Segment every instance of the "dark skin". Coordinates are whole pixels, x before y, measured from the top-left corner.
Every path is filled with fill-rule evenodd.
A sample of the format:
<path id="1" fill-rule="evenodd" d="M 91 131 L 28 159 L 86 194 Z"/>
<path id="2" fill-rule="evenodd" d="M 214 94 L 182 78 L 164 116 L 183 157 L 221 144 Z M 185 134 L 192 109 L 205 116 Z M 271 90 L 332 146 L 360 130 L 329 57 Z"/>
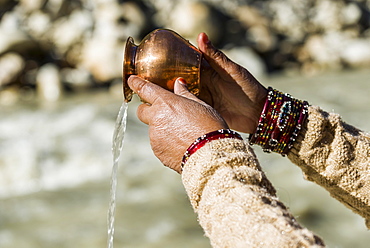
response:
<path id="1" fill-rule="evenodd" d="M 202 33 L 198 36 L 199 48 L 210 66 L 202 72 L 202 86 L 201 93 L 198 99 L 187 90 L 185 80 L 180 78 L 176 80 L 173 93 L 137 76 L 131 76 L 128 80 L 128 86 L 145 102 L 138 107 L 137 114 L 141 121 L 149 125 L 149 133 L 151 145 L 153 152 L 164 165 L 181 173 L 181 162 L 183 155 L 192 142 L 202 135 L 219 129 L 228 128 L 247 133 L 251 133 L 255 131 L 262 108 L 267 95 L 267 90 L 244 68 L 229 59 L 211 44 L 206 34 Z"/>
<path id="2" fill-rule="evenodd" d="M 136 76 L 131 76 L 128 81 L 129 86 L 145 102 L 138 107 L 137 114 L 138 118 L 143 122 L 149 125 L 149 133 L 152 150 L 164 165 L 180 173 L 181 173 L 181 160 L 186 150 L 195 139 L 206 133 L 220 129 L 228 128 L 227 124 L 217 112 L 211 107 L 197 98 L 187 90 L 185 81 L 180 78 L 176 80 L 174 87 L 174 93 L 164 89 L 157 85 Z"/>
<path id="3" fill-rule="evenodd" d="M 207 103 L 218 111 L 232 129 L 246 133 L 253 133 L 257 126 L 259 117 L 261 113 L 267 94 L 267 89 L 257 81 L 253 75 L 248 70 L 232 61 L 224 54 L 213 46 L 205 33 L 201 33 L 198 37 L 198 46 L 203 55 L 211 67 L 206 70 L 202 75 L 202 89 L 199 98 Z"/>

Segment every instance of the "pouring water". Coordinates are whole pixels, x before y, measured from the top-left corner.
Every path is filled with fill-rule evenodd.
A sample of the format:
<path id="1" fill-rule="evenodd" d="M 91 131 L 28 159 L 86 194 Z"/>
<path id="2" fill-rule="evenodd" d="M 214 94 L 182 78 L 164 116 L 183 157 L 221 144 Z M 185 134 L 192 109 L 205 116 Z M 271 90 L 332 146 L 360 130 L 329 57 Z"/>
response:
<path id="1" fill-rule="evenodd" d="M 111 179 L 111 183 L 110 200 L 108 214 L 108 235 L 107 248 L 113 248 L 114 232 L 115 213 L 116 203 L 117 174 L 118 167 L 118 163 L 121 153 L 124 142 L 124 137 L 126 129 L 128 103 L 124 101 L 119 111 L 116 121 L 114 133 L 113 135 L 112 146 L 113 163 Z"/>

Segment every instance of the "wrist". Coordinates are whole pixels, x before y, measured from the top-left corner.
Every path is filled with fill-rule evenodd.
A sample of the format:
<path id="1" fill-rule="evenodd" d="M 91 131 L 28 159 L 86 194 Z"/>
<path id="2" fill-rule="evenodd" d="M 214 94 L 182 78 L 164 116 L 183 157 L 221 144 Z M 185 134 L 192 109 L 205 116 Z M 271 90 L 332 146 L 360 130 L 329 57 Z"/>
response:
<path id="1" fill-rule="evenodd" d="M 290 95 L 282 93 L 269 87 L 268 96 L 265 101 L 255 132 L 249 136 L 249 140 L 250 144 L 256 144 L 261 146 L 265 152 L 276 152 L 285 155 L 287 154 L 293 145 L 300 130 L 307 116 L 308 110 L 308 104 L 307 102 L 292 98 Z"/>
<path id="2" fill-rule="evenodd" d="M 181 165 L 181 169 L 183 167 L 192 154 L 193 154 L 202 147 L 209 142 L 214 140 L 228 138 L 238 139 L 243 140 L 243 138 L 236 132 L 229 129 L 219 129 L 219 130 L 207 133 L 207 134 L 201 136 L 194 141 L 186 151 L 184 154 Z"/>
<path id="3" fill-rule="evenodd" d="M 259 90 L 257 95 L 255 96 L 254 105 L 254 118 L 253 125 L 248 133 L 252 133 L 257 129 L 260 118 L 261 114 L 262 115 L 265 104 L 265 101 L 266 103 L 269 92 L 269 90 L 262 86 L 264 88 L 260 90 Z"/>

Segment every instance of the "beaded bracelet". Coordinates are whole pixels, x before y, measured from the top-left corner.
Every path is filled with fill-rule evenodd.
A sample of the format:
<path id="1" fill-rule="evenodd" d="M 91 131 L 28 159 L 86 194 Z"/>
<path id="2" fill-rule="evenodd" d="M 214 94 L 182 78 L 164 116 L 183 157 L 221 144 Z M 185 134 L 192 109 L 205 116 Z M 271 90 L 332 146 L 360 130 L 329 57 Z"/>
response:
<path id="1" fill-rule="evenodd" d="M 242 140 L 244 139 L 236 132 L 229 129 L 219 129 L 221 130 L 214 131 L 206 134 L 202 136 L 195 140 L 187 150 L 184 155 L 182 161 L 181 165 L 182 169 L 183 167 L 191 155 L 193 154 L 207 143 L 214 140 L 226 138 L 232 138 Z"/>
<path id="2" fill-rule="evenodd" d="M 249 136 L 249 142 L 251 145 L 256 144 L 261 146 L 265 152 L 277 152 L 284 156 L 288 153 L 297 137 L 307 116 L 308 110 L 308 102 L 292 98 L 289 94 L 285 94 L 270 87 L 268 89 L 268 95 L 263 108 L 256 131 Z"/>

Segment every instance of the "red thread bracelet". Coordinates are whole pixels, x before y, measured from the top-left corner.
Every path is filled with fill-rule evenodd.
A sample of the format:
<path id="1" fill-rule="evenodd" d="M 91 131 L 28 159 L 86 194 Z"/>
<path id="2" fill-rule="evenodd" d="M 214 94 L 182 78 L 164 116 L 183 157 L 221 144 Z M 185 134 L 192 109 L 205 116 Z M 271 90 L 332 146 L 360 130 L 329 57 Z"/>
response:
<path id="1" fill-rule="evenodd" d="M 193 154 L 207 143 L 214 140 L 228 138 L 232 138 L 242 140 L 244 139 L 236 132 L 229 129 L 219 129 L 221 130 L 214 131 L 206 134 L 196 139 L 190 146 L 185 153 L 182 160 L 181 166 L 183 169 L 183 167 L 191 155 Z"/>

